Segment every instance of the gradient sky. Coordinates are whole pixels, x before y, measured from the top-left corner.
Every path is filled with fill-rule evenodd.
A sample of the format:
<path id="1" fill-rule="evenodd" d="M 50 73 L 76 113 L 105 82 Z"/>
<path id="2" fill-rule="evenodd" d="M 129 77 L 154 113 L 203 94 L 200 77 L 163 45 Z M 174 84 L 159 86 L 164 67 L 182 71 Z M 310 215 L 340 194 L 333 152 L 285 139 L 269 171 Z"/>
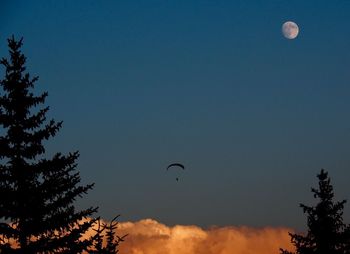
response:
<path id="1" fill-rule="evenodd" d="M 102 216 L 110 220 L 116 214 L 122 214 L 122 220 L 135 220 L 153 218 L 169 225 L 180 224 L 213 225 L 284 226 L 300 229 L 305 228 L 306 220 L 298 203 L 314 204 L 310 188 L 317 184 L 316 175 L 322 167 L 327 169 L 332 177 L 337 199 L 350 199 L 350 119 L 349 115 L 350 103 L 350 1 L 333 0 L 261 1 L 256 0 L 218 1 L 165 0 L 113 1 L 0 1 L 0 55 L 8 57 L 6 39 L 13 34 L 17 37 L 24 37 L 23 51 L 28 58 L 27 66 L 31 74 L 40 76 L 36 91 L 49 91 L 47 103 L 51 108 L 50 116 L 65 123 L 58 136 L 47 143 L 48 153 L 80 150 L 79 168 L 84 183 L 95 182 L 95 189 L 79 202 L 79 206 L 98 205 Z M 300 34 L 296 40 L 286 40 L 281 33 L 281 25 L 288 20 L 294 20 L 300 26 Z M 171 162 L 182 162 L 187 167 L 178 183 L 165 169 Z M 345 209 L 345 219 L 350 222 L 350 204 Z"/>

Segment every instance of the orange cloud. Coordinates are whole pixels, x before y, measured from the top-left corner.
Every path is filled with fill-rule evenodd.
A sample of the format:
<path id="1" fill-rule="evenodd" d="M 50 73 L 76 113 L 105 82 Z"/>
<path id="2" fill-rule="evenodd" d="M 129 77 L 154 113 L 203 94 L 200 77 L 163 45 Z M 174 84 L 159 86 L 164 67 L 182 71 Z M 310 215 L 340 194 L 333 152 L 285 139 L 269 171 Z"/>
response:
<path id="1" fill-rule="evenodd" d="M 151 219 L 145 219 L 135 222 L 119 222 L 117 230 L 117 235 L 122 236 L 128 234 L 124 241 L 119 246 L 120 254 L 217 254 L 279 254 L 279 248 L 294 250 L 288 234 L 292 229 L 284 228 L 264 227 L 266 228 L 236 227 L 229 226 L 225 227 L 214 227 L 207 229 L 192 225 L 185 226 L 181 225 L 170 227 Z M 95 234 L 91 228 L 84 237 L 88 237 Z"/>
<path id="2" fill-rule="evenodd" d="M 176 225 L 172 227 L 167 226 L 152 219 L 146 219 L 135 222 L 119 222 L 117 230 L 117 235 L 122 236 L 128 234 L 124 241 L 119 246 L 120 254 L 279 254 L 279 248 L 292 250 L 294 249 L 290 242 L 290 238 L 288 233 L 293 231 L 287 228 L 281 228 L 267 227 L 263 228 L 239 227 L 228 226 L 224 227 L 214 227 L 207 229 L 192 225 Z M 91 229 L 84 237 L 88 237 L 96 233 Z"/>
<path id="3" fill-rule="evenodd" d="M 145 219 L 135 222 L 121 222 L 117 231 L 118 235 L 128 234 L 127 238 L 120 246 L 120 253 L 135 254 L 275 254 L 279 253 L 279 248 L 289 249 L 293 250 L 288 233 L 292 229 L 267 227 L 265 228 L 236 227 L 229 226 L 225 227 L 215 227 L 207 229 L 191 225 L 187 226 L 181 225 L 170 227 L 151 219 Z"/>

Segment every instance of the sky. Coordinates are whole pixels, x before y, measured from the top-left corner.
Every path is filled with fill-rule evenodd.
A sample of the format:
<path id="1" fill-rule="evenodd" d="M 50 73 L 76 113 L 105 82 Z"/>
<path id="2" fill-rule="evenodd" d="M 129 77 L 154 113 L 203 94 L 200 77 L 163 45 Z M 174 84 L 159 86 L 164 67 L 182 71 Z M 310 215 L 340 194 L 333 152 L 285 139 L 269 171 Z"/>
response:
<path id="1" fill-rule="evenodd" d="M 138 221 L 149 218 L 170 227 L 178 225 L 194 225 L 204 228 L 212 226 L 282 227 L 305 230 L 306 219 L 298 203 L 315 204 L 310 188 L 318 186 L 316 175 L 322 167 L 329 171 L 338 201 L 350 198 L 349 180 L 350 120 L 348 116 L 350 88 L 350 1 L 343 0 L 327 1 L 320 0 L 272 1 L 245 0 L 229 1 L 168 1 L 162 0 L 136 1 L 14 1 L 0 2 L 0 56 L 8 57 L 6 39 L 13 35 L 24 38 L 23 52 L 27 57 L 27 67 L 31 75 L 40 77 L 35 92 L 48 91 L 49 117 L 64 121 L 63 128 L 55 138 L 47 142 L 47 154 L 80 150 L 78 166 L 83 183 L 95 183 L 94 189 L 78 203 L 78 207 L 99 206 L 99 214 L 108 220 L 120 213 L 122 221 Z M 299 25 L 299 36 L 293 40 L 285 39 L 281 32 L 282 24 L 290 19 Z M 180 173 L 179 181 L 175 180 L 174 173 L 166 170 L 167 165 L 174 162 L 184 163 L 186 169 Z M 350 222 L 350 206 L 346 204 L 344 214 L 345 221 Z"/>

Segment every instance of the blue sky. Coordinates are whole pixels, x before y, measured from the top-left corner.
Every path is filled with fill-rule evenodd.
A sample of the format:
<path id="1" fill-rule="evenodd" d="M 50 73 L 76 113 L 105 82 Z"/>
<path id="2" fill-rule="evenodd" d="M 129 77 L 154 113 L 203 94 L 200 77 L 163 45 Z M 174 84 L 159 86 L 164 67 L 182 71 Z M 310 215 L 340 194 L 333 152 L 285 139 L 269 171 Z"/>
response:
<path id="1" fill-rule="evenodd" d="M 316 175 L 322 167 L 327 169 L 332 177 L 338 199 L 350 199 L 349 180 L 350 122 L 348 115 L 350 103 L 350 28 L 350 1 L 343 1 L 162 1 L 9 1 L 0 3 L 0 56 L 7 56 L 6 39 L 13 34 L 17 37 L 25 37 L 23 50 L 28 59 L 27 66 L 31 74 L 40 76 L 36 90 L 49 92 L 50 116 L 65 123 L 59 135 L 48 143 L 48 152 L 80 150 L 79 168 L 84 182 L 96 182 L 95 188 L 78 205 L 98 205 L 102 216 L 110 218 L 121 212 L 123 220 L 135 220 L 148 217 L 170 224 L 278 226 L 304 228 L 305 218 L 297 204 L 313 202 L 310 187 L 316 185 Z M 300 33 L 296 40 L 286 40 L 281 33 L 281 25 L 288 20 L 293 20 L 299 25 Z M 186 165 L 186 170 L 177 183 L 165 168 L 171 162 L 181 162 Z M 350 221 L 350 207 L 346 205 L 345 218 Z"/>

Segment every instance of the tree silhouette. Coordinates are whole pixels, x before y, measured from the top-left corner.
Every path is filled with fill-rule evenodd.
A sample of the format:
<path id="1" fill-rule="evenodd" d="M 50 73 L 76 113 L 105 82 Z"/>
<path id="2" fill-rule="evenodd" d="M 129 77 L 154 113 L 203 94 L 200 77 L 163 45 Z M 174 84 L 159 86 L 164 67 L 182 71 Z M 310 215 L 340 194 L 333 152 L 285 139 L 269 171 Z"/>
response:
<path id="1" fill-rule="evenodd" d="M 79 173 L 76 169 L 76 161 L 79 155 L 77 151 L 66 155 L 57 152 L 51 159 L 44 158 L 45 152 L 43 141 L 55 136 L 63 123 L 52 120 L 46 122 L 46 117 L 49 107 L 35 108 L 44 103 L 48 95 L 46 91 L 37 97 L 31 92 L 38 77 L 31 78 L 29 74 L 25 72 L 26 57 L 21 53 L 22 40 L 16 41 L 13 35 L 8 41 L 10 59 L 1 58 L 1 63 L 5 68 L 5 78 L 0 81 L 3 93 L 0 97 L 0 125 L 2 129 L 0 133 L 0 253 L 21 253 L 25 254 L 40 253 L 81 253 L 92 244 L 92 239 L 82 240 L 81 236 L 91 227 L 94 221 L 84 219 L 95 213 L 98 209 L 92 207 L 77 212 L 73 203 L 78 197 L 82 197 L 88 190 L 92 188 L 93 184 L 83 186 L 79 185 L 81 180 Z"/>
<path id="2" fill-rule="evenodd" d="M 299 206 L 303 208 L 304 213 L 307 213 L 307 221 L 308 231 L 306 235 L 292 234 L 290 232 L 291 240 L 295 247 L 297 254 L 339 254 L 350 253 L 349 237 L 350 235 L 350 226 L 343 222 L 343 209 L 346 202 L 345 200 L 339 202 L 335 202 L 333 188 L 330 182 L 330 179 L 327 172 L 322 169 L 321 172 L 317 176 L 319 180 L 319 189 L 312 188 L 311 190 L 314 194 L 314 198 L 317 198 L 319 201 L 315 207 L 302 204 Z M 282 254 L 291 254 L 292 252 L 280 249 Z"/>
<path id="3" fill-rule="evenodd" d="M 117 219 L 119 215 L 112 219 L 113 220 L 108 223 L 101 222 L 100 218 L 98 218 L 96 223 L 97 225 L 97 229 L 93 229 L 96 233 L 94 237 L 94 249 L 89 253 L 94 254 L 115 254 L 119 253 L 119 252 L 118 248 L 120 243 L 124 241 L 124 238 L 128 235 L 125 235 L 121 237 L 116 234 L 116 230 L 118 225 Z M 104 245 L 103 241 L 104 237 L 106 239 L 106 243 Z"/>

